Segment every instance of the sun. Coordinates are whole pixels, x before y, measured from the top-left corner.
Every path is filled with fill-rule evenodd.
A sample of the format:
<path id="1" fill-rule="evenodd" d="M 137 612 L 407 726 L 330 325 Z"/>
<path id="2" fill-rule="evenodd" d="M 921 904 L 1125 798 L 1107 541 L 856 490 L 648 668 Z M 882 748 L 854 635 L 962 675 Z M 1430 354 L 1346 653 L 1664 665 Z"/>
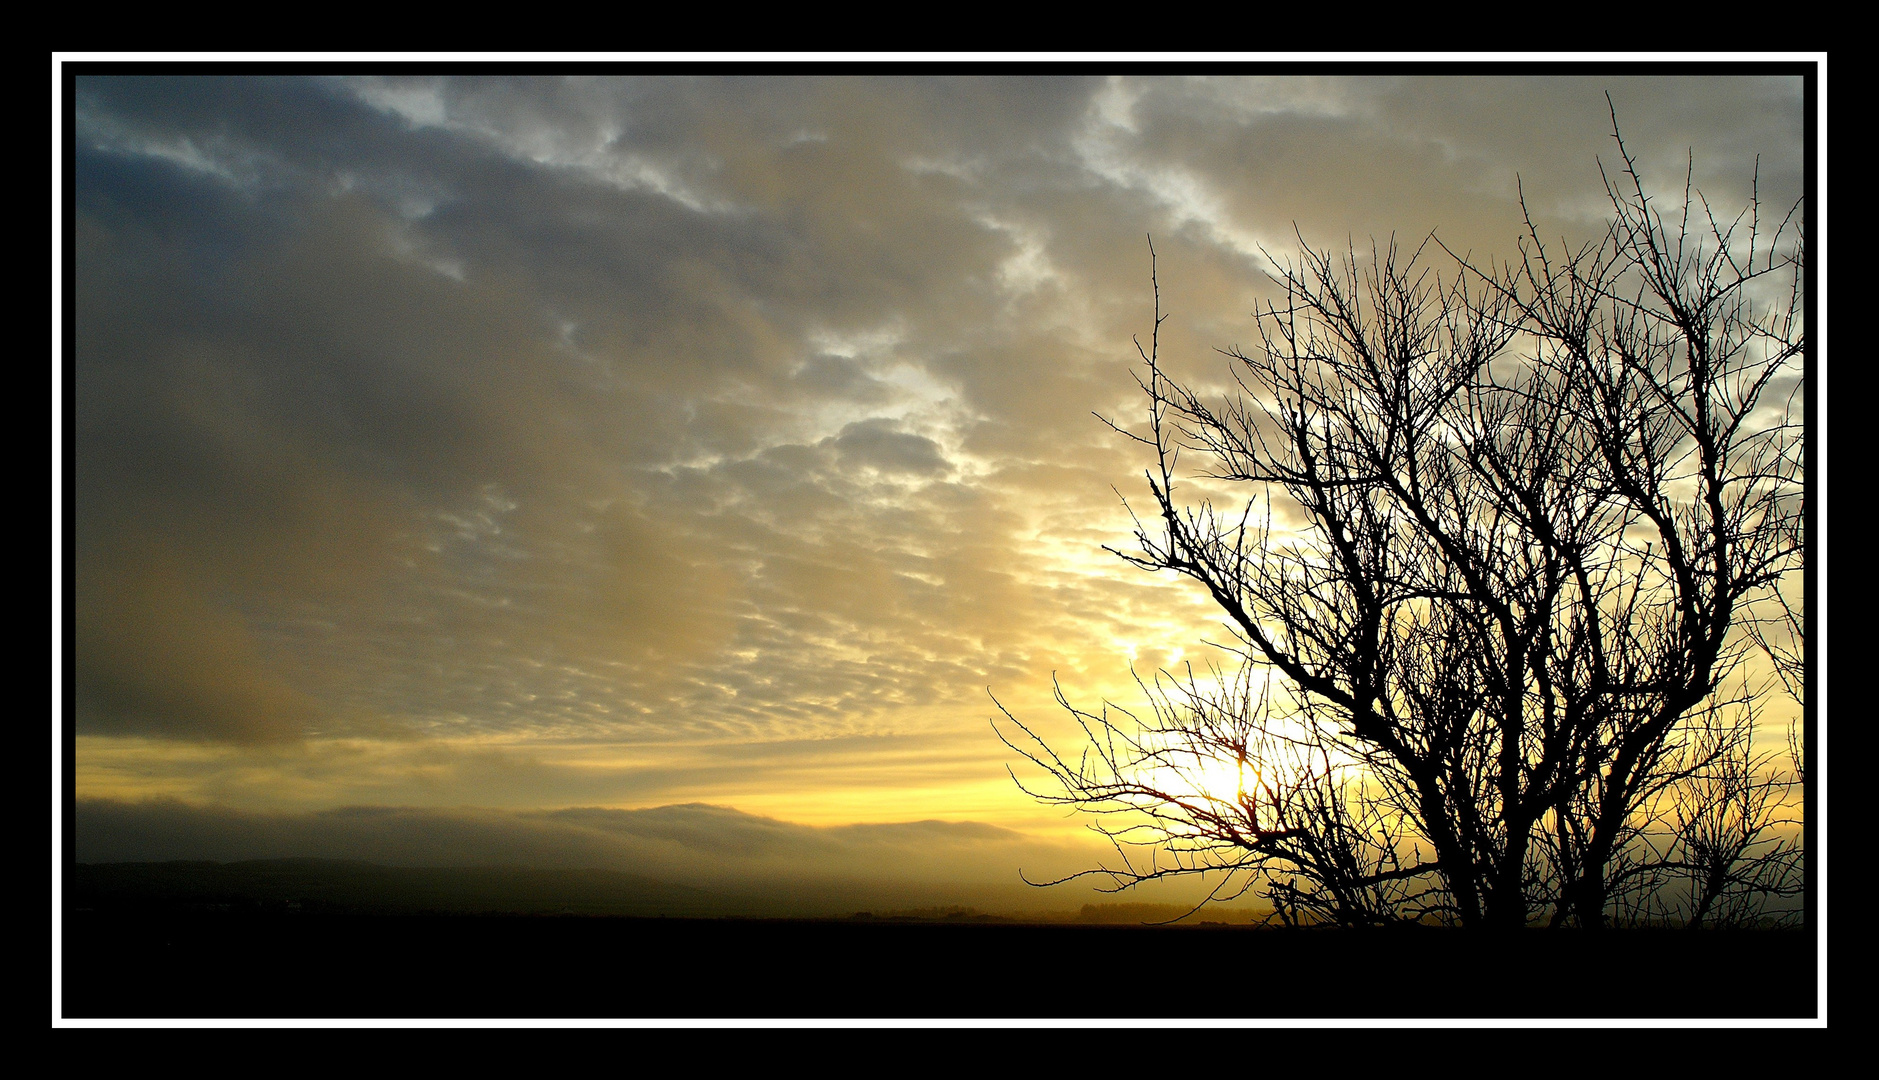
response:
<path id="1" fill-rule="evenodd" d="M 1142 783 L 1184 803 L 1220 807 L 1241 804 L 1243 795 L 1250 788 L 1257 791 L 1259 768 L 1258 762 L 1244 762 L 1209 753 L 1184 750 L 1161 755 L 1158 762 L 1141 776 Z"/>

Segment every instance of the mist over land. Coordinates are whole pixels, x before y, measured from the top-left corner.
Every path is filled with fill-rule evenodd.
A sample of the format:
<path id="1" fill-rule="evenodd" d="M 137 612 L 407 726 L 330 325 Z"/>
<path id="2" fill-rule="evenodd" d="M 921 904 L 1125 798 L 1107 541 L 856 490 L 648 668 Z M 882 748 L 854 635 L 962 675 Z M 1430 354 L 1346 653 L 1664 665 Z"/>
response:
<path id="1" fill-rule="evenodd" d="M 843 915 L 856 911 L 968 906 L 996 913 L 1060 913 L 1094 903 L 1137 902 L 1192 905 L 1197 898 L 1190 882 L 1118 896 L 1103 896 L 1089 880 L 1047 888 L 1026 886 L 1019 873 L 1042 882 L 1086 869 L 1096 855 L 1088 846 L 1050 843 L 987 824 L 934 821 L 814 827 L 762 818 L 725 807 L 696 804 L 633 810 L 586 808 L 534 811 L 352 807 L 312 813 L 248 812 L 165 801 L 138 803 L 86 799 L 79 804 L 77 850 L 80 864 L 225 863 L 307 858 L 413 869 L 500 868 L 526 877 L 571 872 L 670 883 L 695 902 L 658 909 L 671 915 Z M 627 888 L 621 913 L 658 914 L 635 907 Z M 559 910 L 549 901 L 531 902 L 518 910 Z"/>
<path id="2" fill-rule="evenodd" d="M 1134 925 L 1250 925 L 1264 921 L 1270 912 L 1252 908 L 1140 902 L 1090 902 L 1072 910 L 1038 907 L 1047 898 L 988 887 L 955 886 L 943 891 L 987 906 L 922 904 L 937 892 L 932 886 L 865 880 L 798 878 L 783 880 L 744 879 L 722 891 L 675 884 L 621 871 L 483 866 L 398 867 L 353 860 L 292 858 L 225 862 L 190 860 L 75 865 L 67 883 L 76 910 L 122 916 L 463 916 L 559 916 L 715 919 L 834 919 L 921 922 Z"/>

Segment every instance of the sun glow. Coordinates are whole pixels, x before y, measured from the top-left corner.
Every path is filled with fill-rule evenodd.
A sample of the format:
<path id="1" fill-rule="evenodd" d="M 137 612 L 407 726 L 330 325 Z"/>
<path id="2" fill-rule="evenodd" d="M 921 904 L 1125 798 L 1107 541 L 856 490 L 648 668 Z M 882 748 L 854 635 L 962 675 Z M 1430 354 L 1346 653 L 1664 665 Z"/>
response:
<path id="1" fill-rule="evenodd" d="M 1152 768 L 1144 777 L 1144 785 L 1164 792 L 1183 803 L 1220 806 L 1242 804 L 1248 789 L 1256 792 L 1259 786 L 1259 765 L 1220 757 L 1192 754 L 1168 755 L 1166 763 Z"/>

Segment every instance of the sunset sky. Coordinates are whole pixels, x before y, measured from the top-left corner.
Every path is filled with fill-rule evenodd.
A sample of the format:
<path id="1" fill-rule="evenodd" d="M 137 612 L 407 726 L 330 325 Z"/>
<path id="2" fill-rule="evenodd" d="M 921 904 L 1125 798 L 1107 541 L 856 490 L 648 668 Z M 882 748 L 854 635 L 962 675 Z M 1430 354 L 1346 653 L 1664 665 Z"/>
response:
<path id="1" fill-rule="evenodd" d="M 1147 236 L 1158 251 L 1165 361 L 1184 381 L 1223 385 L 1226 347 L 1251 347 L 1273 257 L 1429 236 L 1484 258 L 1515 255 L 1518 185 L 1546 235 L 1588 238 L 1607 212 L 1598 164 L 1615 160 L 1606 92 L 1648 184 L 1680 198 L 1687 160 L 1712 205 L 1742 205 L 1758 165 L 1763 202 L 1785 208 L 1802 192 L 1805 119 L 1800 76 L 1416 76 L 1351 70 L 1334 77 L 877 76 L 178 77 L 157 66 L 142 75 L 77 77 L 70 260 L 76 321 L 68 395 L 76 787 L 80 860 L 337 854 L 395 862 L 605 865 L 699 880 L 798 874 L 1004 883 L 1089 865 L 1082 825 L 1014 788 L 987 691 L 1041 733 L 1063 733 L 1052 673 L 1078 705 L 1133 699 L 1135 672 L 1214 657 L 1225 632 L 1205 595 L 1120 562 L 1148 460 L 1092 414 L 1138 422 L 1131 337 L 1152 327 Z"/>

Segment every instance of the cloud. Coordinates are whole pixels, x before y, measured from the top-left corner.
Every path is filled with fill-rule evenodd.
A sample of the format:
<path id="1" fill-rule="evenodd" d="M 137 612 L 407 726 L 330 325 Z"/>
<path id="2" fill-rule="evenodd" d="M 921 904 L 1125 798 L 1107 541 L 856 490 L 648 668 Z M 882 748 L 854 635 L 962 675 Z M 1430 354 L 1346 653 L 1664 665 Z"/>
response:
<path id="1" fill-rule="evenodd" d="M 83 574 L 76 646 L 86 659 L 78 670 L 76 706 L 81 727 L 109 733 L 176 735 L 244 743 L 265 743 L 293 739 L 318 722 L 319 711 L 309 699 L 270 671 L 241 620 L 186 588 L 176 576 L 151 567 L 141 573 Z"/>
<path id="2" fill-rule="evenodd" d="M 944 473 L 949 466 L 935 441 L 919 435 L 898 430 L 894 421 L 876 419 L 847 424 L 832 442 L 843 462 L 873 468 L 881 471 L 917 474 Z"/>

